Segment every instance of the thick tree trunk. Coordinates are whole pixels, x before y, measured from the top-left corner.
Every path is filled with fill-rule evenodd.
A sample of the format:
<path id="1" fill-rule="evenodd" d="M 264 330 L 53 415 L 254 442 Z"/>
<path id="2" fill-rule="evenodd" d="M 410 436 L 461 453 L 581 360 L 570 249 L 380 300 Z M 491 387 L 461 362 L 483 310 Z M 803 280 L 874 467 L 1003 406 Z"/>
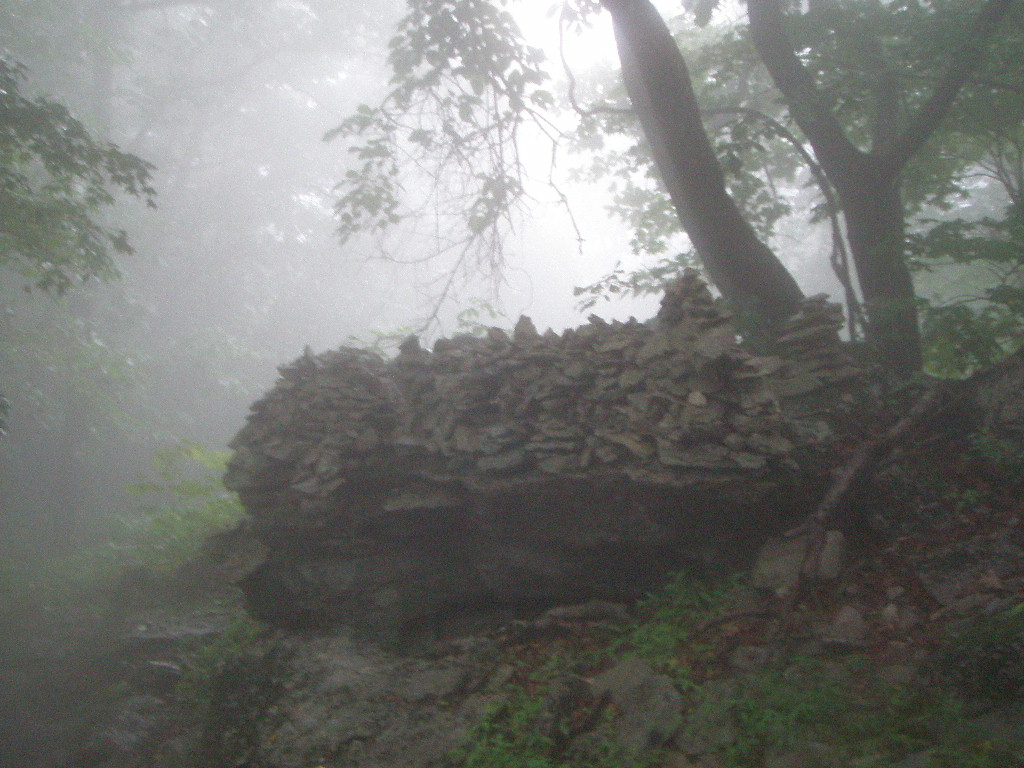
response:
<path id="1" fill-rule="evenodd" d="M 875 357 L 887 370 L 903 375 L 921 370 L 923 363 L 914 287 L 904 256 L 905 233 L 903 208 L 898 184 L 890 179 L 882 178 L 873 183 L 868 180 L 851 183 L 845 179 L 843 185 L 836 184 L 845 216 L 850 250 L 865 303 L 868 340 L 874 348 Z"/>
<path id="2" fill-rule="evenodd" d="M 664 22 L 648 0 L 601 0 L 612 15 L 625 84 L 655 160 L 656 166 L 683 226 L 714 283 L 738 312 L 775 323 L 797 312 L 802 294 L 794 279 L 771 250 L 759 238 L 727 192 L 723 174 L 705 130 L 684 59 Z"/>

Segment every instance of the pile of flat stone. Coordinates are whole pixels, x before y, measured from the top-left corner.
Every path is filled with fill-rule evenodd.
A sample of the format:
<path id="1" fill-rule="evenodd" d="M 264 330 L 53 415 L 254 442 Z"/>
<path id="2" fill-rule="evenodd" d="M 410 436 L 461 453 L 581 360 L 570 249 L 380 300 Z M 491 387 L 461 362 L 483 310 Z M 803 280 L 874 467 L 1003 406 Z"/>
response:
<path id="1" fill-rule="evenodd" d="M 535 542 L 559 515 L 616 521 L 615 504 L 647 505 L 635 529 L 655 530 L 658 547 L 675 547 L 694 520 L 704 527 L 710 515 L 727 527 L 740 517 L 775 517 L 783 500 L 778 484 L 792 483 L 804 458 L 829 450 L 834 424 L 814 409 L 786 405 L 823 392 L 835 400 L 839 383 L 853 381 L 861 371 L 846 358 L 838 341 L 839 310 L 816 298 L 784 328 L 778 355 L 754 356 L 741 349 L 731 319 L 693 272 L 671 285 L 653 321 L 607 322 L 593 315 L 584 327 L 542 334 L 523 316 L 510 334 L 495 327 L 482 336 L 463 335 L 437 341 L 429 352 L 410 336 L 392 361 L 351 347 L 301 358 L 282 368 L 278 385 L 253 406 L 248 422 L 236 438 L 226 483 L 239 492 L 277 566 L 305 559 L 344 561 L 425 534 L 423 514 L 447 515 L 454 536 L 516 539 Z M 420 513 L 419 534 L 402 526 Z M 603 539 L 621 542 L 622 531 L 609 529 Z M 518 519 L 515 532 L 501 529 L 512 516 Z M 572 544 L 545 542 L 543 547 L 572 549 Z"/>
<path id="2" fill-rule="evenodd" d="M 249 422 L 235 439 L 230 484 L 238 490 L 285 484 L 299 494 L 324 499 L 338 491 L 354 473 L 405 471 L 466 478 L 537 473 L 580 475 L 594 470 L 667 471 L 684 480 L 694 472 L 762 469 L 790 454 L 796 448 L 828 437 L 828 424 L 818 419 L 796 423 L 783 411 L 782 401 L 850 378 L 858 373 L 836 342 L 841 313 L 817 298 L 788 325 L 782 339 L 784 356 L 753 357 L 740 349 L 728 314 L 716 306 L 705 286 L 690 273 L 671 289 L 655 322 L 607 322 L 593 315 L 584 327 L 539 334 L 528 317 L 522 317 L 511 334 L 493 328 L 483 337 L 465 335 L 438 341 L 430 352 L 412 336 L 391 362 L 364 350 L 346 348 L 317 355 L 307 353 L 283 369 L 277 386 L 253 407 Z"/>

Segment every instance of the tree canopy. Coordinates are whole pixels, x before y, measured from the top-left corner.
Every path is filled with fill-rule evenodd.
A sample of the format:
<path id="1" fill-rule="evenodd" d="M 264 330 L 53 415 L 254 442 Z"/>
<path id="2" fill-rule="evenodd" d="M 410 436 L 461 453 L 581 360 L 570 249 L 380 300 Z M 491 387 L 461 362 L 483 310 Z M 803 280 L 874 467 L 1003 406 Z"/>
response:
<path id="1" fill-rule="evenodd" d="M 154 450 L 183 439 L 222 447 L 259 391 L 273 379 L 277 365 L 307 344 L 320 348 L 398 321 L 396 307 L 411 291 L 376 267 L 365 268 L 356 253 L 339 254 L 332 230 L 329 189 L 345 167 L 320 140 L 324 131 L 381 83 L 376 53 L 395 13 L 387 0 L 356 5 L 325 0 L 211 0 L 207 2 L 96 2 L 92 0 L 0 0 L 0 47 L 6 52 L 22 107 L 57 104 L 43 116 L 60 115 L 73 130 L 54 137 L 88 135 L 94 155 L 84 140 L 70 145 L 81 161 L 140 157 L 151 163 L 145 184 L 159 191 L 157 211 L 146 210 L 147 193 L 135 196 L 98 165 L 94 177 L 58 177 L 73 196 L 52 208 L 54 215 L 78 203 L 109 258 L 103 271 L 87 277 L 47 252 L 46 260 L 65 270 L 67 290 L 35 290 L 42 271 L 3 244 L 4 278 L 0 285 L 0 391 L 10 402 L 6 436 L 0 443 L 0 530 L 4 552 L 21 540 L 55 533 L 47 547 L 75 546 L 115 515 L 132 515 L 136 504 L 118 491 L 144 471 Z M 19 146 L 23 164 L 3 167 L 26 178 L 40 208 L 51 201 L 39 192 L 57 189 L 34 154 Z M 112 202 L 84 206 L 89 180 L 101 181 Z M 45 145 L 42 119 L 8 141 L 30 135 Z M 123 241 L 137 252 L 130 258 L 101 234 L 123 235 Z M 58 257 L 65 241 L 44 227 L 38 237 L 51 236 Z"/>
<path id="2" fill-rule="evenodd" d="M 156 192 L 150 184 L 152 165 L 134 155 L 124 152 L 111 143 L 96 139 L 62 104 L 44 97 L 29 97 L 23 94 L 24 67 L 0 58 L 0 264 L 13 269 L 37 289 L 59 293 L 92 278 L 108 280 L 119 274 L 115 256 L 132 253 L 125 230 L 108 225 L 103 218 L 104 209 L 114 203 L 117 191 L 141 198 L 152 206 Z"/>
<path id="3" fill-rule="evenodd" d="M 585 23 L 603 7 L 613 14 L 629 105 L 614 91 L 588 106 L 579 104 L 571 75 L 569 99 L 594 149 L 594 137 L 642 129 L 645 141 L 600 168 L 640 190 L 653 167 L 709 276 L 733 305 L 770 318 L 794 311 L 793 281 L 763 238 L 789 206 L 766 173 L 749 167 L 758 150 L 769 153 L 776 168 L 787 165 L 791 183 L 811 179 L 824 196 L 809 216 L 834 215 L 832 262 L 839 270 L 848 303 L 862 305 L 866 337 L 878 360 L 894 372 L 910 373 L 923 365 L 917 297 L 908 259 L 927 207 L 947 208 L 973 191 L 970 179 L 1019 126 L 1021 70 L 1010 50 L 1021 40 L 1021 5 L 1013 0 L 927 3 L 827 0 L 794 6 L 773 0 L 747 1 L 747 21 L 694 44 L 686 25 L 712 22 L 718 2 L 686 2 L 692 14 L 683 24 L 684 55 L 650 0 L 587 0 L 562 4 L 561 24 Z M 443 232 L 465 252 L 476 243 L 494 267 L 508 213 L 523 200 L 521 179 L 528 175 L 516 145 L 527 123 L 558 147 L 570 131 L 554 128 L 549 91 L 540 87 L 549 73 L 516 29 L 504 3 L 413 0 L 391 48 L 392 89 L 377 106 L 365 106 L 334 134 L 352 139 L 351 151 L 367 162 L 342 181 L 339 205 L 343 238 L 357 231 L 383 233 L 433 210 L 455 172 L 460 181 L 444 205 L 456 200 L 462 219 L 446 214 Z M 416 177 L 432 179 L 432 198 L 413 201 L 407 193 Z M 640 225 L 637 242 L 652 241 L 651 223 L 667 219 L 633 214 Z M 971 124 L 975 109 L 999 125 L 984 132 Z M 501 24 L 464 23 L 466 19 L 503 19 Z M 649 209 L 665 212 L 664 202 Z"/>

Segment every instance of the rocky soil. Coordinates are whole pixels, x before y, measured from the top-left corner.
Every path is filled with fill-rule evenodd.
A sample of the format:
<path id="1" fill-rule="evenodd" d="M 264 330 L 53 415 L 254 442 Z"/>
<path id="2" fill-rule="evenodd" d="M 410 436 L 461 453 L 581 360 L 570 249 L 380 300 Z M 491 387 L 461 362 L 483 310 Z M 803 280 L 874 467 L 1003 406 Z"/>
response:
<path id="1" fill-rule="evenodd" d="M 800 578 L 804 560 L 800 547 L 768 546 L 750 571 L 711 580 L 679 574 L 635 604 L 594 601 L 548 609 L 528 618 L 499 621 L 489 630 L 399 649 L 360 639 L 344 629 L 294 632 L 166 609 L 126 617 L 121 634 L 109 638 L 119 651 L 119 687 L 102 716 L 95 717 L 74 754 L 48 765 L 124 767 L 391 768 L 461 767 L 602 768 L 641 766 L 668 768 L 893 768 L 1002 768 L 1024 764 L 1024 614 L 1024 536 L 1020 493 L 992 483 L 973 458 L 945 454 L 958 496 L 933 495 L 932 455 L 925 470 L 904 458 L 879 484 L 914 482 L 922 516 L 911 523 L 884 507 L 870 533 L 847 538 L 836 578 Z"/>

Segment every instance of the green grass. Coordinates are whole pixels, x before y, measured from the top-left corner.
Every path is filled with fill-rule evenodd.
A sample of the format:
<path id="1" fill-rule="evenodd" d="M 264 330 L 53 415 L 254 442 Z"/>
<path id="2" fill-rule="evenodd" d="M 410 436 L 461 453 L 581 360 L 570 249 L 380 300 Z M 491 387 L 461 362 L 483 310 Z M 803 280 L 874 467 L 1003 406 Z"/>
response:
<path id="1" fill-rule="evenodd" d="M 453 756 L 454 762 L 462 768 L 557 768 L 560 764 L 553 755 L 555 744 L 551 737 L 540 733 L 537 726 L 543 710 L 544 696 L 530 695 L 523 689 L 517 687 L 509 692 L 504 700 L 491 708 L 473 730 L 467 744 Z"/>
<path id="2" fill-rule="evenodd" d="M 987 706 L 1003 706 L 1024 700 L 1024 604 L 1019 604 L 1011 609 L 978 619 L 968 626 L 957 629 L 948 636 L 937 659 L 940 674 L 954 687 L 980 704 Z"/>
<path id="3" fill-rule="evenodd" d="M 640 601 L 637 606 L 638 621 L 616 642 L 616 652 L 632 652 L 649 663 L 657 670 L 669 675 L 682 691 L 696 687 L 690 662 L 679 654 L 685 645 L 690 658 L 707 650 L 706 646 L 692 642 L 692 635 L 703 623 L 717 615 L 733 593 L 738 583 L 736 578 L 711 581 L 696 578 L 686 572 L 673 573 L 666 584 Z"/>
<path id="4" fill-rule="evenodd" d="M 690 668 L 712 651 L 694 632 L 726 610 L 738 580 L 707 582 L 678 573 L 637 605 L 638 620 L 601 646 L 574 651 L 562 648 L 508 686 L 505 696 L 488 711 L 451 763 L 459 768 L 623 768 L 657 764 L 657 755 L 628 754 L 615 740 L 615 706 L 608 707 L 596 729 L 569 741 L 563 731 L 551 731 L 550 700 L 555 684 L 567 674 L 588 674 L 626 655 L 635 654 L 674 680 L 691 702 L 680 733 L 682 742 L 707 733 L 726 734 L 716 745 L 721 768 L 762 768 L 766 756 L 790 754 L 806 768 L 894 768 L 909 755 L 926 754 L 929 768 L 999 768 L 1024 764 L 1024 723 L 1019 714 L 986 719 L 963 697 L 959 678 L 926 687 L 885 682 L 868 656 L 853 656 L 840 660 L 805 658 L 749 676 L 703 682 L 704 671 Z M 1020 650 L 1021 612 L 1016 610 L 949 639 L 946 657 L 954 660 L 952 670 L 991 681 L 989 661 L 1018 671 L 1019 653 L 1007 665 L 1007 648 Z"/>
<path id="5" fill-rule="evenodd" d="M 176 697 L 197 712 L 207 712 L 213 703 L 217 679 L 227 666 L 256 646 L 257 641 L 265 628 L 261 623 L 244 614 L 240 614 L 220 633 L 194 650 L 187 659 L 187 669 L 175 689 Z"/>
<path id="6" fill-rule="evenodd" d="M 717 707 L 733 719 L 737 738 L 725 748 L 723 768 L 760 768 L 766 754 L 795 751 L 805 755 L 807 768 L 834 768 L 835 764 L 865 768 L 891 768 L 908 755 L 929 751 L 931 768 L 999 768 L 1020 763 L 1022 742 L 1009 733 L 995 739 L 985 723 L 969 717 L 961 699 L 952 690 L 940 688 L 914 688 L 877 682 L 865 660 L 854 658 L 840 665 L 816 659 L 804 659 L 783 670 L 768 671 L 747 682 L 738 693 L 729 698 L 702 702 L 701 707 Z"/>
<path id="7" fill-rule="evenodd" d="M 552 726 L 549 715 L 549 686 L 530 692 L 522 686 L 514 686 L 507 693 L 505 698 L 491 708 L 473 730 L 467 743 L 450 757 L 451 764 L 463 768 L 651 768 L 656 756 L 634 754 L 612 738 L 614 712 L 606 707 L 594 730 L 575 741 L 567 748 L 544 729 Z"/>
<path id="8" fill-rule="evenodd" d="M 735 584 L 733 580 L 715 583 L 697 579 L 685 573 L 674 574 L 665 586 L 651 593 L 637 605 L 639 619 L 605 641 L 576 648 L 547 648 L 543 663 L 528 671 L 519 682 L 509 684 L 502 699 L 484 715 L 463 747 L 451 756 L 451 764 L 460 768 L 644 768 L 656 764 L 657 754 L 635 754 L 614 740 L 615 707 L 604 708 L 594 729 L 576 739 L 569 741 L 562 722 L 551 723 L 550 700 L 558 685 L 568 675 L 585 675 L 613 664 L 618 657 L 636 655 L 672 677 L 680 686 L 693 685 L 685 664 L 679 658 L 680 649 L 696 627 L 719 610 Z"/>

